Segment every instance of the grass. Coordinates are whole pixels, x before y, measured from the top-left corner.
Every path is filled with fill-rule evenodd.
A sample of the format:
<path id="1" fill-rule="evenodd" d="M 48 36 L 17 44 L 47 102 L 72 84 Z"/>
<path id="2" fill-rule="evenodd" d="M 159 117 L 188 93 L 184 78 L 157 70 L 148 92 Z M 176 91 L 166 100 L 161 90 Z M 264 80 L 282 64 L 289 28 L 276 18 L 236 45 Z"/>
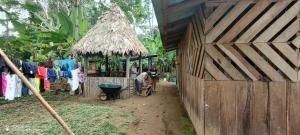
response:
<path id="1" fill-rule="evenodd" d="M 193 127 L 192 123 L 188 117 L 183 117 L 182 115 L 181 119 L 181 123 L 184 134 L 185 135 L 195 135 L 196 133 L 195 134 L 195 129 Z"/>
<path id="2" fill-rule="evenodd" d="M 103 135 L 114 134 L 125 135 L 124 126 L 128 123 L 132 122 L 133 116 L 126 112 L 123 112 L 117 109 L 106 106 L 94 105 L 70 101 L 72 97 L 67 94 L 61 94 L 53 96 L 53 94 L 42 94 L 45 98 L 55 109 L 63 118 L 67 124 L 71 127 L 75 134 L 84 134 Z M 29 134 L 65 134 L 64 130 L 59 125 L 33 96 L 23 97 L 11 102 L 4 101 L 0 98 L 0 134 L 8 135 Z"/>

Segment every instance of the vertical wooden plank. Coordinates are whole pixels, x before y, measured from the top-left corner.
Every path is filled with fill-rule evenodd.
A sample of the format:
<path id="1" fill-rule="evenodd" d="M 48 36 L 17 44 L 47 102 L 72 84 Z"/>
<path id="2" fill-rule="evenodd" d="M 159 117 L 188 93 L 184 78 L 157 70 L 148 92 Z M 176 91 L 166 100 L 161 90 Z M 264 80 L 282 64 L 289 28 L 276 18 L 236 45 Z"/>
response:
<path id="1" fill-rule="evenodd" d="M 205 117 L 204 113 L 205 109 L 205 101 L 204 103 L 205 99 L 204 101 L 205 93 L 204 94 L 205 89 L 205 83 L 203 79 L 198 79 L 201 81 L 197 82 L 201 84 L 199 84 L 200 86 L 200 90 L 198 94 L 199 99 L 198 106 L 199 122 L 198 129 L 199 127 L 198 135 L 204 135 L 204 130 L 205 132 L 204 125 L 204 121 Z"/>
<path id="2" fill-rule="evenodd" d="M 251 118 L 250 127 L 250 134 L 253 135 L 269 135 L 269 125 L 268 106 L 268 84 L 265 82 L 254 82 L 253 85 L 253 90 L 251 102 L 251 109 L 252 109 L 251 114 L 252 120 Z"/>
<path id="3" fill-rule="evenodd" d="M 251 98 L 252 94 L 253 84 L 252 82 L 240 81 L 238 81 L 236 87 L 236 110 L 237 128 L 237 134 L 240 135 L 248 135 L 250 134 L 250 130 L 251 112 Z"/>
<path id="4" fill-rule="evenodd" d="M 300 96 L 300 84 L 299 82 L 297 83 L 290 83 L 290 86 L 288 90 L 288 114 L 287 118 L 289 119 L 287 121 L 288 133 L 286 134 L 291 135 L 299 135 L 300 131 Z"/>
<path id="5" fill-rule="evenodd" d="M 205 81 L 205 135 L 221 135 L 220 126 L 221 128 L 220 122 L 221 124 L 220 117 L 220 93 L 219 88 L 221 84 L 218 83 L 213 81 Z"/>
<path id="6" fill-rule="evenodd" d="M 269 83 L 270 105 L 270 134 L 273 135 L 286 135 L 287 128 L 286 127 L 286 100 L 286 83 L 284 82 L 271 82 Z"/>
<path id="7" fill-rule="evenodd" d="M 220 81 L 220 85 L 221 105 L 220 111 L 221 127 L 221 131 L 222 135 L 237 135 L 236 114 L 236 91 L 235 87 L 236 83 L 233 81 Z"/>

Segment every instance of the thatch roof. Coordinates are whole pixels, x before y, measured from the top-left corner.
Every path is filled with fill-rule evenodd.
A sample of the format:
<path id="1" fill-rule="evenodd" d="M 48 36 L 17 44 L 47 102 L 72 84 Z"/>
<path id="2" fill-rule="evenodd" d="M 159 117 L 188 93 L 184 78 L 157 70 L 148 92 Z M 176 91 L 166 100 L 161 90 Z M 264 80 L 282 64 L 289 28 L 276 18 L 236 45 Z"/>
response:
<path id="1" fill-rule="evenodd" d="M 116 55 L 129 56 L 127 55 L 133 56 L 141 54 L 143 55 L 147 54 L 147 50 L 139 40 L 135 31 L 130 25 L 128 20 L 123 11 L 116 5 L 112 5 L 112 7 L 99 18 L 97 24 L 89 30 L 87 34 L 77 43 L 73 47 L 73 53 L 76 55 L 86 55 L 84 56 L 96 55 L 107 56 Z"/>

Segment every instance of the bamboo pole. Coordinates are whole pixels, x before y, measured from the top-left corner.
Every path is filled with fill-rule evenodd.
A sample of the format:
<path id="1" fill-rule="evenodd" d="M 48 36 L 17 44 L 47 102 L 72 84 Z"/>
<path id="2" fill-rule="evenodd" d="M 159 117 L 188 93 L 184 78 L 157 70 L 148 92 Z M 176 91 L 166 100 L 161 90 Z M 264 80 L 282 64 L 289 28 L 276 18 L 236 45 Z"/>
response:
<path id="1" fill-rule="evenodd" d="M 59 123 L 66 131 L 69 135 L 74 135 L 73 131 L 72 131 L 64 121 L 56 112 L 48 103 L 40 94 L 31 84 L 27 79 L 17 68 L 11 61 L 4 52 L 0 48 L 0 55 L 4 60 L 6 63 L 11 69 L 11 70 L 15 72 L 16 74 L 24 83 L 32 92 L 39 100 L 42 104 L 47 110 Z"/>

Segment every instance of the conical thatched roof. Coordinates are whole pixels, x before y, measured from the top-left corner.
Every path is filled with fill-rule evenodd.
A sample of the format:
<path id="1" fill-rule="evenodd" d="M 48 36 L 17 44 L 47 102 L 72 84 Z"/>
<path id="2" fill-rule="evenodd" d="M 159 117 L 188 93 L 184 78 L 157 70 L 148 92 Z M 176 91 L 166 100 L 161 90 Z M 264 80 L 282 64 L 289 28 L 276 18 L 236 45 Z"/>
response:
<path id="1" fill-rule="evenodd" d="M 135 31 L 130 25 L 128 20 L 123 11 L 116 5 L 112 5 L 112 8 L 101 16 L 98 20 L 97 24 L 89 30 L 87 34 L 77 43 L 73 47 L 73 52 L 76 56 L 77 54 L 82 55 L 100 55 L 104 56 L 119 55 L 127 56 L 130 55 L 132 56 L 141 54 L 143 55 L 147 54 L 147 50 L 139 40 Z"/>

